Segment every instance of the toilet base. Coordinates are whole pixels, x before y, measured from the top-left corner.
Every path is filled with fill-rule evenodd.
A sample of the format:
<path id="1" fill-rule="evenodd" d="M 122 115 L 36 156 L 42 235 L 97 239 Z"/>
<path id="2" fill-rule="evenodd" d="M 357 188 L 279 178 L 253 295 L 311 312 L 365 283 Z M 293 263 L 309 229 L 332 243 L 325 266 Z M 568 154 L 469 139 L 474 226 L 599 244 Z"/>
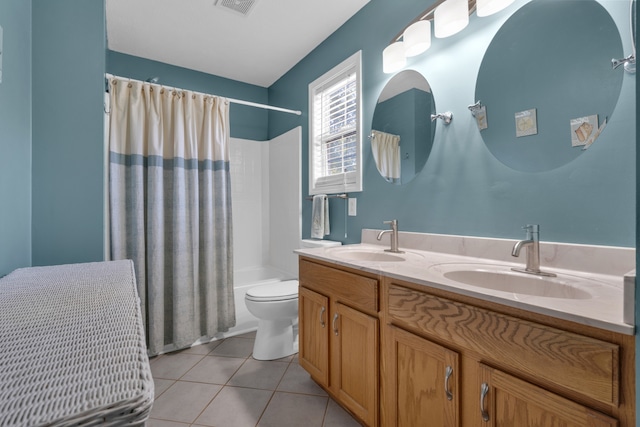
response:
<path id="1" fill-rule="evenodd" d="M 291 319 L 284 319 L 264 320 L 260 319 L 253 350 L 253 358 L 259 360 L 272 360 L 282 358 L 297 353 L 297 340 L 294 340 L 293 324 Z"/>

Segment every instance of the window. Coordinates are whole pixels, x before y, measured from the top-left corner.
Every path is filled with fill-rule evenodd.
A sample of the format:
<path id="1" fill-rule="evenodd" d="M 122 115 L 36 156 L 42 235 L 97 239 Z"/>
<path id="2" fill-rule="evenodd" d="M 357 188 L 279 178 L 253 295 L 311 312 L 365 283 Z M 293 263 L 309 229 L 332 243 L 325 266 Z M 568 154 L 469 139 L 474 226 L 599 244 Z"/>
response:
<path id="1" fill-rule="evenodd" d="M 361 52 L 359 51 L 309 85 L 309 194 L 315 194 L 362 191 L 361 152 L 361 109 L 360 105 L 361 81 Z"/>

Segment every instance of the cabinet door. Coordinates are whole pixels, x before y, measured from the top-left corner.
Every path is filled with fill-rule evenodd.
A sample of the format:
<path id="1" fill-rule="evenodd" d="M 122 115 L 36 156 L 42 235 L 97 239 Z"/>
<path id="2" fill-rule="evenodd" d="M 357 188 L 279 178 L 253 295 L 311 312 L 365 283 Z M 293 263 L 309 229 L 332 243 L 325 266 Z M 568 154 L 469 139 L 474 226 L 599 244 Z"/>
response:
<path id="1" fill-rule="evenodd" d="M 496 369 L 481 364 L 480 369 L 480 380 L 478 385 L 479 395 L 479 406 L 476 418 L 478 427 L 510 427 L 514 426 L 525 427 L 609 427 L 618 426 L 618 421 L 598 412 Z"/>
<path id="2" fill-rule="evenodd" d="M 388 365 L 387 377 L 390 396 L 390 425 L 401 427 L 424 426 L 459 427 L 459 384 L 460 378 L 459 357 L 457 353 L 423 338 L 393 326 L 388 326 L 391 348 L 387 349 Z"/>
<path id="3" fill-rule="evenodd" d="M 329 348 L 328 344 L 329 334 L 329 301 L 327 297 L 300 286 L 299 291 L 299 363 L 317 382 L 327 387 L 329 386 Z"/>
<path id="4" fill-rule="evenodd" d="M 342 403 L 369 426 L 377 425 L 378 396 L 378 319 L 336 302 L 332 312 L 331 351 L 332 355 L 331 376 L 331 388 Z"/>

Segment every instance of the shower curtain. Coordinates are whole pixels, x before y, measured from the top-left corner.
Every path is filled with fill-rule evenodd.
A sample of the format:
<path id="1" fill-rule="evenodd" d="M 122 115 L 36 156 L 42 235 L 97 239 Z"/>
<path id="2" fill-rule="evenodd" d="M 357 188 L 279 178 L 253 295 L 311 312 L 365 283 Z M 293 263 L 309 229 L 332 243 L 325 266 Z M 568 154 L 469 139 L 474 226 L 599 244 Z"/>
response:
<path id="1" fill-rule="evenodd" d="M 187 347 L 199 339 L 207 339 L 235 325 L 233 289 L 231 198 L 229 167 L 229 137 L 228 102 L 222 98 L 162 87 L 154 84 L 117 78 L 110 78 L 109 168 L 109 192 L 112 259 L 133 259 L 135 267 L 150 355 Z"/>

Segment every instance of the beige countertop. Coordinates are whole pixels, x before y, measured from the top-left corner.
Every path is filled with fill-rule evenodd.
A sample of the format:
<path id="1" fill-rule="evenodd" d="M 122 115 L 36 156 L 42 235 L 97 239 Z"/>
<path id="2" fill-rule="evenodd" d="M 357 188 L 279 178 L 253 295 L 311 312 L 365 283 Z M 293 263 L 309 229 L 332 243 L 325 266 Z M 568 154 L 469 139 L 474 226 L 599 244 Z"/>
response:
<path id="1" fill-rule="evenodd" d="M 394 261 L 381 261 L 350 258 L 349 252 L 380 254 L 388 254 L 388 234 L 379 243 L 375 238 L 379 230 L 363 230 L 361 244 L 326 248 L 298 249 L 297 254 L 347 267 L 464 295 L 628 335 L 633 335 L 635 329 L 633 324 L 635 276 L 635 249 L 627 248 L 540 242 L 541 270 L 558 274 L 557 278 L 573 296 L 568 298 L 554 290 L 548 294 L 544 291 L 529 292 L 525 290 L 521 293 L 475 286 L 445 277 L 445 272 L 457 269 L 510 272 L 510 267 L 524 267 L 524 254 L 519 258 L 511 257 L 511 249 L 517 240 L 483 238 L 400 232 L 400 248 L 405 254 L 391 254 L 400 257 Z M 536 286 L 537 276 L 520 273 L 506 273 L 525 276 L 526 286 Z M 554 284 L 540 283 L 544 288 Z"/>

